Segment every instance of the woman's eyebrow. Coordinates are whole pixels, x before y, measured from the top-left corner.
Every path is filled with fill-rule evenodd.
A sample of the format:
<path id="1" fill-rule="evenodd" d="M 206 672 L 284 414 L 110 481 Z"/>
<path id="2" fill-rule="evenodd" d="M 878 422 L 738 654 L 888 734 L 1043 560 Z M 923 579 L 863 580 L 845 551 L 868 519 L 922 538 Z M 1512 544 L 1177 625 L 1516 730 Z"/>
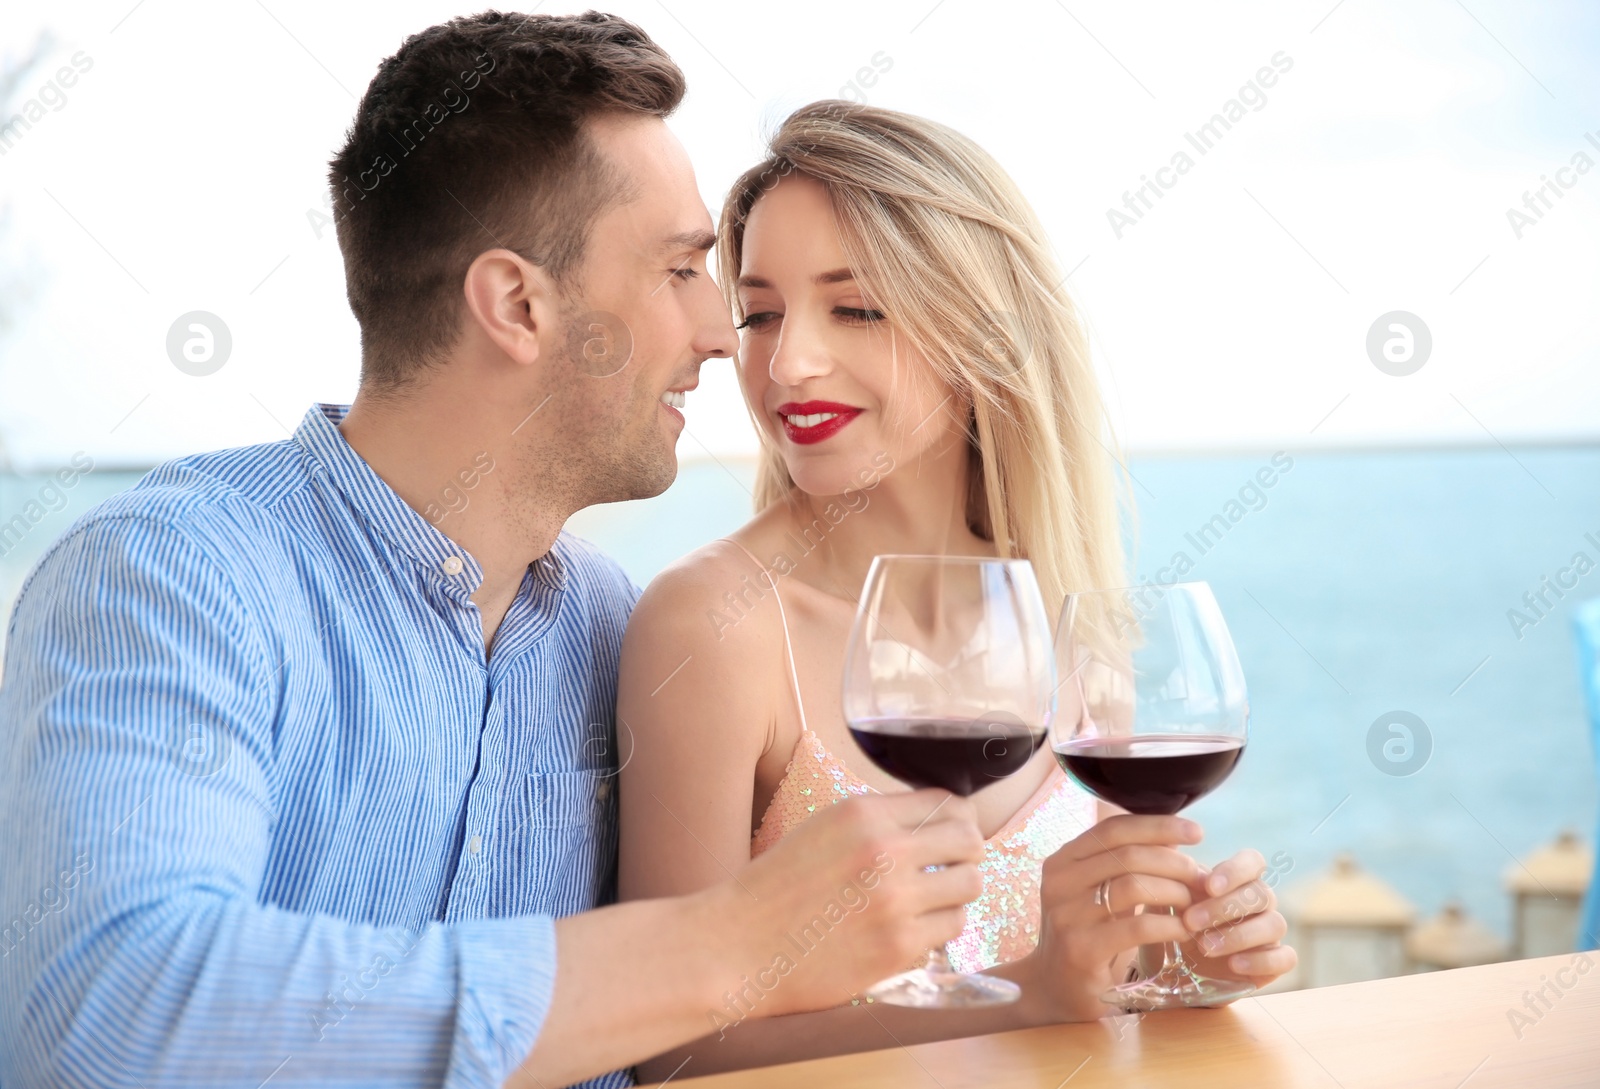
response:
<path id="1" fill-rule="evenodd" d="M 854 281 L 855 277 L 851 269 L 841 268 L 821 273 L 814 277 L 814 282 L 821 284 L 831 284 Z M 737 281 L 735 286 L 759 289 L 769 289 L 773 286 L 771 282 L 762 277 L 754 275 L 743 275 Z"/>

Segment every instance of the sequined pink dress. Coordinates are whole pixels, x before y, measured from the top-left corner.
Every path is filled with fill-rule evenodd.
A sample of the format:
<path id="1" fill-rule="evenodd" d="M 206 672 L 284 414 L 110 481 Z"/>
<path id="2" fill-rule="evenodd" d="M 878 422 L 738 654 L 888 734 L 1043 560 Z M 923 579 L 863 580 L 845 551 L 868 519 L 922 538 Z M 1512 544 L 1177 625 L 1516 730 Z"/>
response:
<path id="1" fill-rule="evenodd" d="M 987 843 L 980 868 L 983 892 L 967 907 L 967 924 L 959 937 L 946 945 L 950 964 L 959 971 L 976 971 L 1020 958 L 1035 948 L 1039 923 L 1039 877 L 1044 859 L 1095 823 L 1095 801 L 1056 767 L 1010 820 Z M 802 730 L 790 761 L 751 841 L 752 858 L 767 850 L 819 808 L 853 796 L 876 792 L 830 751 L 807 725 L 785 615 L 775 578 L 772 582 L 783 626 L 788 669 Z"/>

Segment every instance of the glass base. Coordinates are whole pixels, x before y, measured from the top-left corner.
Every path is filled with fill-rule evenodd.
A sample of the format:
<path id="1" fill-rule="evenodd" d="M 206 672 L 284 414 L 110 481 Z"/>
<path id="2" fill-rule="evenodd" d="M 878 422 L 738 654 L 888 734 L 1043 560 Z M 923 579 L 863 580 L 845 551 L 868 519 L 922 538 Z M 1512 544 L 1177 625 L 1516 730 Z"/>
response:
<path id="1" fill-rule="evenodd" d="M 1143 1011 L 1213 1006 L 1223 1004 L 1250 994 L 1257 989 L 1254 984 L 1242 981 L 1213 979 L 1195 974 L 1185 966 L 1169 965 L 1154 976 L 1112 988 L 1100 996 L 1102 1001 L 1116 1008 Z"/>
<path id="2" fill-rule="evenodd" d="M 929 1009 L 973 1008 L 1000 1005 L 1017 1001 L 1021 994 L 1020 985 L 1006 979 L 980 974 L 966 974 L 945 968 L 924 967 L 907 971 L 882 981 L 867 990 L 866 994 L 875 1001 L 898 1006 Z"/>

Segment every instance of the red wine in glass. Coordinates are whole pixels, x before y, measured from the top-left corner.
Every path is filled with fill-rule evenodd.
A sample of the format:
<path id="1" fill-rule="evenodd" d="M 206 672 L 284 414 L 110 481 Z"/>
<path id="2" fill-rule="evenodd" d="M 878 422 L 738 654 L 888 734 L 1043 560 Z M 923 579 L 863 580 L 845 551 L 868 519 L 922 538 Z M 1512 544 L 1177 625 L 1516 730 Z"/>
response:
<path id="1" fill-rule="evenodd" d="M 1105 738 L 1080 738 L 1054 747 L 1061 767 L 1093 794 L 1134 814 L 1173 815 L 1213 790 L 1227 778 L 1238 762 L 1244 747 L 1243 738 L 1202 734 L 1180 735 L 1147 734 Z"/>
<path id="2" fill-rule="evenodd" d="M 1174 815 L 1219 786 L 1239 763 L 1247 738 L 1249 709 L 1243 675 L 1232 639 L 1209 586 L 1201 581 L 1074 593 L 1066 600 L 1056 638 L 1058 676 L 1062 676 L 1056 713 L 1050 724 L 1052 750 L 1063 769 L 1091 793 L 1136 815 Z M 1140 964 L 1156 968 L 1147 978 L 1110 988 L 1101 998 L 1111 1006 L 1144 1010 L 1213 1005 L 1233 1000 L 1255 990 L 1249 982 L 1207 976 L 1187 961 L 1177 943 L 1141 948 Z"/>
<path id="3" fill-rule="evenodd" d="M 847 648 L 841 688 L 844 719 L 863 754 L 888 774 L 916 788 L 936 787 L 964 797 L 1022 769 L 1044 743 L 1055 701 L 1056 673 L 1050 618 L 1028 560 L 956 556 L 879 555 L 868 572 Z M 974 1008 L 1016 1001 L 1022 991 L 1016 983 L 1000 977 L 955 971 L 942 945 L 929 951 L 926 964 L 875 984 L 866 994 L 876 1001 L 916 1008 Z"/>
<path id="4" fill-rule="evenodd" d="M 1044 742 L 1045 726 L 1031 727 L 973 719 L 884 718 L 851 723 L 849 729 L 856 742 L 878 767 L 897 779 L 915 787 L 937 787 L 965 797 L 1021 769 Z"/>

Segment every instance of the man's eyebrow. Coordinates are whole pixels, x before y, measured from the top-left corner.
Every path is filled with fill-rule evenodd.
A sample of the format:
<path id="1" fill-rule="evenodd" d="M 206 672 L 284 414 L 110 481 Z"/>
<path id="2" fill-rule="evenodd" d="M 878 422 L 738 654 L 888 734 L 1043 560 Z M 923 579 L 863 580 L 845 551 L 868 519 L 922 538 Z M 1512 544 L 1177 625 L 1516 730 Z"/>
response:
<path id="1" fill-rule="evenodd" d="M 840 268 L 821 273 L 814 277 L 814 282 L 821 284 L 834 284 L 854 281 L 855 277 L 853 271 L 847 268 Z M 738 279 L 736 286 L 758 289 L 771 289 L 773 285 L 767 279 L 753 275 L 745 275 Z"/>
<path id="2" fill-rule="evenodd" d="M 687 250 L 698 251 L 708 251 L 716 243 L 716 236 L 713 231 L 701 229 L 693 229 L 673 235 L 664 240 L 659 247 L 659 253 L 675 253 Z"/>

